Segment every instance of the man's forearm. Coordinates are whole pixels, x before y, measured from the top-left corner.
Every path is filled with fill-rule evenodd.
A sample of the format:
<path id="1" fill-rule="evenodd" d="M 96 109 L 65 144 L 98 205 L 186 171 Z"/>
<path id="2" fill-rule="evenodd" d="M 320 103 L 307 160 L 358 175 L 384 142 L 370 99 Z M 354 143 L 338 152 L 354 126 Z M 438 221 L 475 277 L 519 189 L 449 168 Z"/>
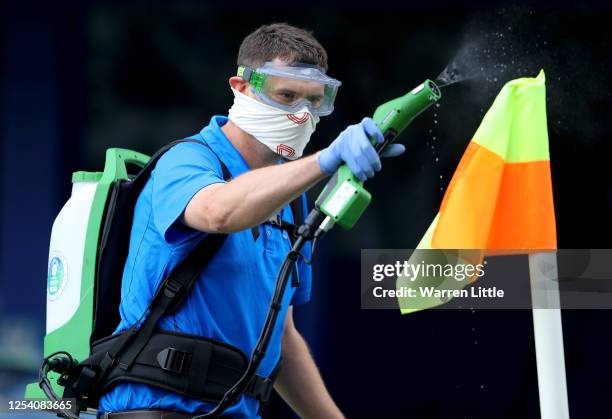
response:
<path id="1" fill-rule="evenodd" d="M 334 402 L 326 388 L 318 370 L 304 340 L 297 330 L 293 329 L 290 333 L 285 332 L 283 338 L 283 366 L 276 381 L 275 388 L 281 396 L 301 418 L 335 419 L 344 417 Z"/>
<path id="2" fill-rule="evenodd" d="M 266 167 L 250 171 L 232 180 L 226 184 L 218 184 L 209 186 L 196 194 L 185 211 L 184 220 L 188 226 L 204 231 L 225 233 L 229 233 L 249 228 L 262 222 L 326 176 L 320 168 L 315 154 L 295 161 Z"/>

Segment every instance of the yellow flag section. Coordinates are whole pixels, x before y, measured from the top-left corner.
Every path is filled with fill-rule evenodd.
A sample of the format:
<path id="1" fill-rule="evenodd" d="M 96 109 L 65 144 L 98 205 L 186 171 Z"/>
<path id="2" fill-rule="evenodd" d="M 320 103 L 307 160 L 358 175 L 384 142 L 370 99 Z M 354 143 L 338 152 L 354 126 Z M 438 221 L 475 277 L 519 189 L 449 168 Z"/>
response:
<path id="1" fill-rule="evenodd" d="M 409 263 L 432 264 L 443 262 L 447 264 L 479 263 L 483 256 L 549 250 L 556 250 L 556 228 L 553 201 L 546 115 L 545 76 L 542 70 L 537 77 L 516 79 L 507 83 L 499 93 L 468 146 L 453 176 L 444 197 L 438 214 L 413 254 Z M 437 277 L 398 278 L 397 287 L 419 288 L 433 286 L 439 289 L 461 289 L 470 281 L 458 281 L 442 274 Z M 447 301 L 436 297 L 422 296 L 418 298 L 399 299 L 403 314 L 439 305 Z M 459 249 L 454 251 L 434 252 L 426 249 Z"/>

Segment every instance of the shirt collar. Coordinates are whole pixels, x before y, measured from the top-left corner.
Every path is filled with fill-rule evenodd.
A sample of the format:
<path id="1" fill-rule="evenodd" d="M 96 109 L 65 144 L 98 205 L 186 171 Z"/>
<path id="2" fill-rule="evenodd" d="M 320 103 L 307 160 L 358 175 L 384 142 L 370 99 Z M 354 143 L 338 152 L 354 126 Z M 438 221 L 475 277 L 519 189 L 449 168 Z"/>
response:
<path id="1" fill-rule="evenodd" d="M 221 127 L 227 123 L 228 117 L 216 115 L 212 117 L 209 125 L 203 128 L 199 134 L 228 169 L 232 177 L 236 177 L 250 170 L 247 163 L 222 130 Z"/>

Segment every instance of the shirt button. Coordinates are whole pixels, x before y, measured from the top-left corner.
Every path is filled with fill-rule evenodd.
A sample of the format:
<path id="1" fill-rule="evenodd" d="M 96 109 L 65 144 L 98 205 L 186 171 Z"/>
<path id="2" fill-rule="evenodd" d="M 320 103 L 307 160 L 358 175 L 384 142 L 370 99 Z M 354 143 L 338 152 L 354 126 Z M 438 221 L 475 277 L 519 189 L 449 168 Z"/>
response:
<path id="1" fill-rule="evenodd" d="M 284 239 L 288 239 L 288 233 L 285 231 L 283 231 L 283 237 Z"/>
<path id="2" fill-rule="evenodd" d="M 272 231 L 270 229 L 266 229 L 266 233 L 268 237 L 271 237 L 272 235 Z"/>

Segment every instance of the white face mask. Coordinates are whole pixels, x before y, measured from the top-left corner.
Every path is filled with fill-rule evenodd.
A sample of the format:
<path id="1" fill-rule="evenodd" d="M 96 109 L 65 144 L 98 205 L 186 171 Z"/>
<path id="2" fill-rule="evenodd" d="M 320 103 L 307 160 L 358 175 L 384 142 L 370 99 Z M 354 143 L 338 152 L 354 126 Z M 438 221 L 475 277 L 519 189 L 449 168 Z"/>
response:
<path id="1" fill-rule="evenodd" d="M 254 137 L 274 152 L 288 159 L 293 160 L 301 157 L 306 146 L 319 121 L 319 117 L 312 115 L 307 107 L 293 114 L 275 107 L 268 105 L 232 89 L 235 97 L 233 106 L 229 110 L 228 117 L 235 125 Z"/>

